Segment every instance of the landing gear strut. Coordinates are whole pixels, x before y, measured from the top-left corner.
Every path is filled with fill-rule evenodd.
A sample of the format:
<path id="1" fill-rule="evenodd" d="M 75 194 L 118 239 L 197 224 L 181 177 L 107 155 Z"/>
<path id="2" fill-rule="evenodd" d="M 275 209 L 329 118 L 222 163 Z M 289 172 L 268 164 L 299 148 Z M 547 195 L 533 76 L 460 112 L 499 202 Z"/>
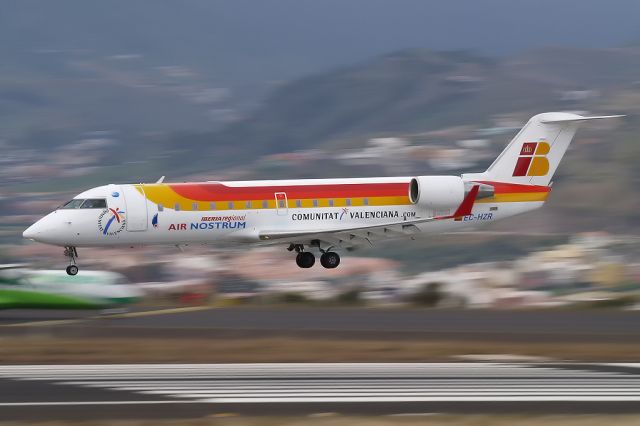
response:
<path id="1" fill-rule="evenodd" d="M 74 276 L 78 273 L 79 269 L 76 265 L 76 260 L 78 256 L 77 251 L 75 247 L 65 247 L 64 255 L 69 259 L 69 266 L 67 266 L 66 271 L 68 275 Z"/>

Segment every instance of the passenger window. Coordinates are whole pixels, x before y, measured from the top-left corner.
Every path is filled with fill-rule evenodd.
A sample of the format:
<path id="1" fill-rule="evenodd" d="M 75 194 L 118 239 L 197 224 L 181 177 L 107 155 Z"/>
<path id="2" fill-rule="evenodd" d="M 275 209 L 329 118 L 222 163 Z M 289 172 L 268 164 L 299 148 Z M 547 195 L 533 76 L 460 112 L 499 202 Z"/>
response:
<path id="1" fill-rule="evenodd" d="M 234 203 L 232 202 L 228 202 L 228 207 L 229 209 L 233 209 L 234 207 Z"/>
<path id="2" fill-rule="evenodd" d="M 301 208 L 302 206 L 301 200 L 296 200 L 296 207 Z"/>
<path id="3" fill-rule="evenodd" d="M 180 205 L 179 203 L 175 203 L 174 210 L 176 211 L 180 211 Z"/>
<path id="4" fill-rule="evenodd" d="M 335 200 L 331 199 L 329 201 L 329 207 L 333 207 L 334 205 L 334 201 Z"/>
<path id="5" fill-rule="evenodd" d="M 268 207 L 268 201 L 266 200 L 265 199 L 262 203 L 262 205 L 263 209 L 267 209 Z"/>
<path id="6" fill-rule="evenodd" d="M 247 201 L 246 204 L 246 208 L 249 209 L 251 208 L 251 201 Z"/>
<path id="7" fill-rule="evenodd" d="M 216 208 L 216 204 L 215 202 L 211 202 L 210 204 L 210 208 L 211 210 L 215 210 Z"/>
<path id="8" fill-rule="evenodd" d="M 80 208 L 85 209 L 105 209 L 107 208 L 106 201 L 105 199 L 86 199 Z"/>
<path id="9" fill-rule="evenodd" d="M 158 204 L 158 211 L 161 212 L 165 209 L 164 208 L 162 204 Z"/>
<path id="10" fill-rule="evenodd" d="M 346 199 L 346 204 L 347 206 L 351 206 L 351 199 Z"/>
<path id="11" fill-rule="evenodd" d="M 279 200 L 279 206 L 280 208 L 284 208 L 285 206 L 285 201 L 283 200 Z"/>
<path id="12" fill-rule="evenodd" d="M 85 200 L 83 199 L 74 199 L 70 201 L 64 204 L 64 205 L 59 208 L 63 209 L 76 209 L 80 207 Z"/>
<path id="13" fill-rule="evenodd" d="M 313 201 L 313 207 L 318 207 L 318 201 L 319 200 L 315 199 Z"/>
<path id="14" fill-rule="evenodd" d="M 369 205 L 369 201 L 368 198 L 364 198 L 363 200 L 363 204 L 366 206 Z"/>
<path id="15" fill-rule="evenodd" d="M 192 209 L 193 211 L 197 211 L 199 208 L 198 204 L 199 203 L 196 202 L 192 203 Z"/>

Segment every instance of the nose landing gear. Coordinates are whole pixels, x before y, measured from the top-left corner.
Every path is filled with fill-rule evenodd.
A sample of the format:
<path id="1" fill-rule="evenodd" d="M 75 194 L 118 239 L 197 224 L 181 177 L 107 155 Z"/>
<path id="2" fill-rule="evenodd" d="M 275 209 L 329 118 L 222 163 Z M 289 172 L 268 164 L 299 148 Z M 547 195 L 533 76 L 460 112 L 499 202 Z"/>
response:
<path id="1" fill-rule="evenodd" d="M 78 256 L 77 249 L 74 247 L 65 247 L 64 255 L 69 259 L 70 265 L 65 269 L 68 275 L 74 276 L 78 273 L 79 269 L 76 265 L 76 260 Z"/>

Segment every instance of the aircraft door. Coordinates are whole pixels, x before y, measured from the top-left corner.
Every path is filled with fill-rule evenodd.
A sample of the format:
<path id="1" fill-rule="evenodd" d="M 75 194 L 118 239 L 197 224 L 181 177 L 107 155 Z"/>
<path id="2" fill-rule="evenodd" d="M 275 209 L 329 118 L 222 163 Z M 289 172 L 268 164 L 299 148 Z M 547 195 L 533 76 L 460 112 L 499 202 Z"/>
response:
<path id="1" fill-rule="evenodd" d="M 278 192 L 273 195 L 275 195 L 276 205 L 276 209 L 277 215 L 279 215 L 284 216 L 288 214 L 288 202 L 287 198 L 286 193 L 282 192 Z"/>
<path id="2" fill-rule="evenodd" d="M 125 202 L 125 207 L 126 227 L 127 231 L 145 231 L 147 228 L 148 219 L 147 202 L 144 192 L 144 185 L 122 185 L 121 187 Z"/>

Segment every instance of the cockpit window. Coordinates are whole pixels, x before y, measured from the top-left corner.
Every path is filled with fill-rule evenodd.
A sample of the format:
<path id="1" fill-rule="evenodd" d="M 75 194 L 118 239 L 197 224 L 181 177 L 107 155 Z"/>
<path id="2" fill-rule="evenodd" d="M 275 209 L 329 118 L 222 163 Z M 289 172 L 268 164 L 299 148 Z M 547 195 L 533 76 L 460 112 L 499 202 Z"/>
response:
<path id="1" fill-rule="evenodd" d="M 80 207 L 85 200 L 83 199 L 74 199 L 59 207 L 62 209 L 76 209 Z"/>
<path id="2" fill-rule="evenodd" d="M 61 209 L 107 209 L 106 199 L 73 199 L 62 206 Z"/>
<path id="3" fill-rule="evenodd" d="M 106 200 L 104 199 L 86 199 L 80 208 L 85 209 L 106 209 L 107 207 Z"/>

